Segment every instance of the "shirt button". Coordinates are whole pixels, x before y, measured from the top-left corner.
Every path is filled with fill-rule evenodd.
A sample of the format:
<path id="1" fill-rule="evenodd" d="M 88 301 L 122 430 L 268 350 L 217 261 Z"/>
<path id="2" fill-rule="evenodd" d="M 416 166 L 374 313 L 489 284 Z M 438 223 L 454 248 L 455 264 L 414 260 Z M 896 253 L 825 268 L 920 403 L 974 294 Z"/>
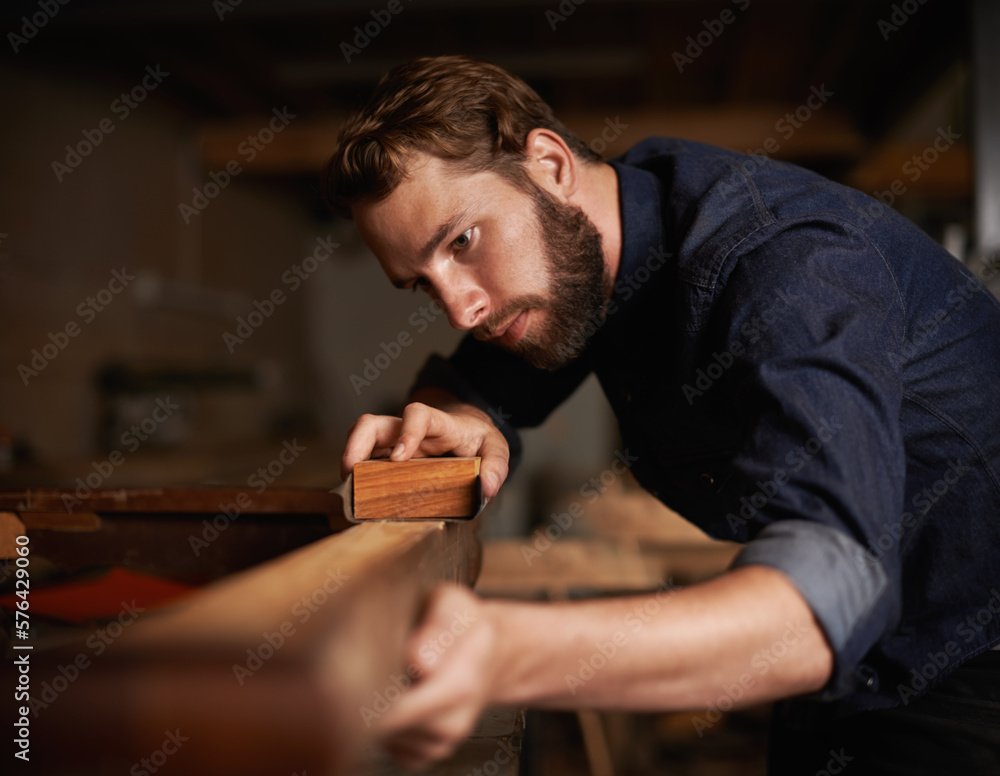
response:
<path id="1" fill-rule="evenodd" d="M 711 474 L 707 473 L 703 473 L 700 475 L 700 479 L 702 486 L 706 489 L 714 485 L 714 478 Z"/>
<path id="2" fill-rule="evenodd" d="M 864 687 L 871 691 L 878 691 L 878 676 L 876 671 L 871 667 L 865 664 L 859 664 L 856 670 L 856 673 L 863 683 Z"/>

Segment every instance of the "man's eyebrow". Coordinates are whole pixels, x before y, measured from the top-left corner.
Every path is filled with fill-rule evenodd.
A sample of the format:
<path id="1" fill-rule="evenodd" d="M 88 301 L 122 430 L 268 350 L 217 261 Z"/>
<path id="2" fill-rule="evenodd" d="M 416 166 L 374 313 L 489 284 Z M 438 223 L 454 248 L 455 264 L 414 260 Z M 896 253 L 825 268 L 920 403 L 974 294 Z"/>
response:
<path id="1" fill-rule="evenodd" d="M 458 226 L 462 222 L 471 217 L 474 208 L 467 207 L 439 226 L 431 237 L 418 252 L 417 263 L 421 265 L 427 262 L 440 245 Z M 415 278 L 390 278 L 390 282 L 394 287 L 406 290 Z"/>
<path id="2" fill-rule="evenodd" d="M 428 261 L 444 239 L 457 228 L 460 223 L 468 218 L 470 214 L 471 208 L 466 208 L 451 218 L 437 229 L 420 251 L 418 255 L 418 259 L 421 264 Z"/>

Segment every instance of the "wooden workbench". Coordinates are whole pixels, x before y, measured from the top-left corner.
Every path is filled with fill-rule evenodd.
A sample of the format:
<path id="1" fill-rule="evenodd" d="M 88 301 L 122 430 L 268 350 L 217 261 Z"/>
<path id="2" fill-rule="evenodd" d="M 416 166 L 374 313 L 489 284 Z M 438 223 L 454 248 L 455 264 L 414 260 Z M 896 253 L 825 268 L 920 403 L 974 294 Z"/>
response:
<path id="1" fill-rule="evenodd" d="M 211 543 L 213 567 L 228 572 L 174 605 L 142 615 L 98 655 L 88 643 L 95 629 L 32 653 L 32 696 L 47 684 L 60 692 L 31 719 L 32 773 L 85 774 L 131 769 L 144 760 L 163 764 L 163 773 L 318 774 L 332 776 L 390 767 L 379 759 L 371 711 L 405 675 L 403 649 L 429 588 L 442 581 L 474 584 L 482 560 L 477 521 L 372 522 L 348 526 L 326 491 L 272 491 L 266 502 L 260 498 Z M 99 553 L 101 560 L 166 574 L 172 561 L 183 580 L 200 577 L 187 540 L 220 503 L 236 502 L 240 492 L 211 490 L 97 493 L 73 515 L 59 514 L 60 499 L 51 493 L 0 493 L 8 527 L 14 519 L 25 525 L 33 560 L 82 565 L 85 551 L 73 558 L 74 541 Z M 515 752 L 519 747 L 518 715 L 495 716 L 470 743 L 473 759 L 501 743 Z M 264 550 L 277 557 L 246 567 L 249 557 Z M 317 513 L 322 516 L 324 537 L 315 538 Z M 82 654 L 87 666 L 74 671 Z M 262 536 L 275 543 L 261 549 Z"/>

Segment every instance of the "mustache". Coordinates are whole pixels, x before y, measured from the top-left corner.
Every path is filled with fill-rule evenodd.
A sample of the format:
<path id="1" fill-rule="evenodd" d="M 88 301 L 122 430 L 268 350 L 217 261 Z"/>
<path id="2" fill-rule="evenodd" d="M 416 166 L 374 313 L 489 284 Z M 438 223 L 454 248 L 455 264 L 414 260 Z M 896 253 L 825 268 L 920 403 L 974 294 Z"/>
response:
<path id="1" fill-rule="evenodd" d="M 493 338 L 524 311 L 531 309 L 541 309 L 548 306 L 548 301 L 540 295 L 525 295 L 514 300 L 501 309 L 489 315 L 480 325 L 473 328 L 472 333 L 477 340 L 488 340 Z"/>

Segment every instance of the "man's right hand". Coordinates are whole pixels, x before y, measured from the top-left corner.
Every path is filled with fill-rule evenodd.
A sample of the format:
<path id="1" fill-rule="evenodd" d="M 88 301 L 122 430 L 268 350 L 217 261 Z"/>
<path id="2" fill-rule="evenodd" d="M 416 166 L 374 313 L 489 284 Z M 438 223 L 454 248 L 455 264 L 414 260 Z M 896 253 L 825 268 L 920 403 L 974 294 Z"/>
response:
<path id="1" fill-rule="evenodd" d="M 486 498 L 495 497 L 508 474 L 510 453 L 507 441 L 485 413 L 473 406 L 456 402 L 447 404 L 446 409 L 440 409 L 415 401 L 405 407 L 402 417 L 362 415 L 351 428 L 341 463 L 342 477 L 346 478 L 357 462 L 371 458 L 388 458 L 394 461 L 404 461 L 414 457 L 437 456 L 447 454 L 466 457 L 481 456 L 481 478 L 483 494 Z"/>

